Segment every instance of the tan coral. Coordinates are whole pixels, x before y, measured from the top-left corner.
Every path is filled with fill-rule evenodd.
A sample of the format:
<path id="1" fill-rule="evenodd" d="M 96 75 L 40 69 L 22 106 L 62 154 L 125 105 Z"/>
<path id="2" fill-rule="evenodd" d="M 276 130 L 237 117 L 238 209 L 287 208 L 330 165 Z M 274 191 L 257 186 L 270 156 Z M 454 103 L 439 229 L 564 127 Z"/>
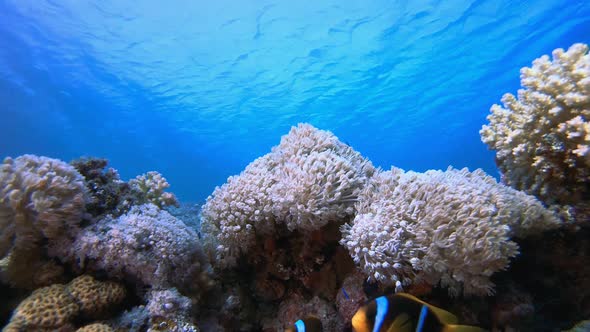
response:
<path id="1" fill-rule="evenodd" d="M 0 259 L 12 254 L 5 271 L 19 271 L 23 274 L 5 273 L 9 278 L 8 282 L 18 287 L 31 288 L 43 283 L 32 274 L 37 270 L 30 266 L 45 265 L 49 252 L 54 246 L 65 245 L 74 237 L 79 228 L 79 224 L 85 211 L 86 189 L 83 177 L 71 166 L 66 163 L 56 159 L 31 155 L 24 155 L 14 159 L 6 158 L 0 166 Z M 29 266 L 22 270 L 21 266 Z"/>
<path id="2" fill-rule="evenodd" d="M 105 324 L 99 323 L 92 323 L 94 324 L 87 325 L 76 330 L 76 332 L 113 332 L 114 330 L 109 326 Z"/>
<path id="3" fill-rule="evenodd" d="M 78 314 L 79 306 L 67 291 L 66 286 L 59 284 L 42 288 L 35 291 L 28 297 L 16 308 L 10 322 L 14 324 L 23 326 L 30 330 L 44 328 L 48 329 L 61 327 L 69 322 Z"/>
<path id="4" fill-rule="evenodd" d="M 548 204 L 574 205 L 589 198 L 590 194 L 590 58 L 587 44 L 574 44 L 566 51 L 560 48 L 553 51 L 553 60 L 546 55 L 534 60 L 531 68 L 521 68 L 521 84 L 524 88 L 519 90 L 517 96 L 506 94 L 502 97 L 503 106 L 493 105 L 488 119 L 489 124 L 482 127 L 480 134 L 483 142 L 496 152 L 497 164 L 503 174 L 503 180 L 512 187 L 533 194 Z"/>
<path id="5" fill-rule="evenodd" d="M 31 155 L 24 155 L 15 159 L 6 158 L 0 170 L 0 178 L 2 190 L 0 200 L 2 207 L 3 213 L 0 213 L 0 229 L 3 239 L 7 236 L 14 238 L 16 246 L 32 246 L 36 240 L 46 239 L 50 240 L 60 238 L 64 232 L 70 232 L 76 228 L 84 212 L 86 190 L 82 176 L 71 166 L 59 160 Z M 5 255 L 7 250 L 1 250 L 0 255 Z"/>
<path id="6" fill-rule="evenodd" d="M 96 281 L 92 276 L 80 276 L 72 281 L 67 285 L 57 284 L 35 290 L 31 295 L 21 302 L 14 312 L 9 323 L 4 331 L 73 331 L 71 322 L 82 313 L 87 317 L 93 317 L 110 309 L 123 300 L 125 296 L 125 289 L 119 284 L 112 282 L 104 282 Z"/>
<path id="7" fill-rule="evenodd" d="M 126 297 L 126 291 L 124 287 L 117 283 L 109 281 L 103 282 L 95 280 L 91 275 L 83 275 L 72 280 L 67 286 L 67 290 L 80 306 L 80 312 L 85 315 L 93 317 L 104 312 L 109 309 L 115 304 L 119 303 Z"/>

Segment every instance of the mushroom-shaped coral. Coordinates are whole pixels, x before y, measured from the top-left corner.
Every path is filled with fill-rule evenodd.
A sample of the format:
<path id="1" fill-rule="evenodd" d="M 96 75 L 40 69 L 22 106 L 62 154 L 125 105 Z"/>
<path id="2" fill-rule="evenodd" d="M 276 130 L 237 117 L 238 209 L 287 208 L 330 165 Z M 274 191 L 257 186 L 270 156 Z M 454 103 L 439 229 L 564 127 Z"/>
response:
<path id="1" fill-rule="evenodd" d="M 80 315 L 90 316 L 110 310 L 124 299 L 125 290 L 121 285 L 111 282 L 100 282 L 89 276 L 81 276 L 71 281 L 68 285 L 57 284 L 35 290 L 31 295 L 21 302 L 14 312 L 9 323 L 3 331 L 57 331 L 70 329 L 72 321 Z"/>
<path id="2" fill-rule="evenodd" d="M 511 186 L 536 196 L 547 204 L 574 205 L 590 198 L 590 56 L 587 45 L 575 44 L 566 51 L 559 49 L 554 50 L 552 60 L 546 55 L 533 61 L 532 68 L 521 68 L 521 84 L 524 88 L 519 90 L 517 96 L 506 94 L 502 97 L 503 106 L 493 105 L 486 125 L 480 131 L 482 141 L 496 152 L 496 161 L 503 174 L 503 181 Z"/>
<path id="3" fill-rule="evenodd" d="M 44 266 L 41 256 L 47 254 L 46 249 L 69 242 L 76 233 L 85 210 L 86 190 L 82 176 L 71 166 L 59 160 L 31 155 L 24 155 L 15 159 L 6 158 L 0 166 L 0 258 L 11 255 L 4 272 L 12 278 L 8 281 L 19 286 L 28 287 L 38 283 L 31 274 L 33 272 L 30 266 Z M 18 275 L 15 270 L 28 273 Z M 27 265 L 30 269 L 19 269 Z"/>
<path id="4" fill-rule="evenodd" d="M 434 285 L 440 282 L 443 287 L 448 287 L 450 294 L 455 295 L 462 293 L 490 294 L 494 287 L 489 277 L 495 272 L 506 268 L 510 259 L 518 253 L 518 245 L 509 239 L 514 236 L 524 236 L 560 226 L 557 217 L 543 207 L 541 203 L 533 197 L 500 184 L 480 170 L 473 172 L 466 170 L 429 171 L 425 173 L 406 172 L 392 167 L 393 170 L 376 174 L 360 196 L 357 205 L 358 213 L 352 224 L 343 226 L 341 244 L 348 248 L 352 257 L 370 279 L 377 281 L 386 286 L 396 285 L 398 289 L 407 285 L 424 281 Z"/>
<path id="5" fill-rule="evenodd" d="M 349 146 L 341 142 L 331 132 L 320 130 L 308 124 L 301 124 L 292 129 L 270 153 L 252 162 L 240 175 L 229 178 L 227 183 L 216 189 L 202 208 L 203 229 L 206 234 L 215 238 L 217 242 L 216 252 L 218 259 L 217 263 L 222 266 L 233 265 L 237 257 L 251 248 L 257 235 L 273 234 L 278 223 L 290 231 L 312 232 L 319 229 L 330 222 L 336 221 L 340 222 L 353 216 L 355 199 L 374 171 L 372 164 Z"/>
<path id="6" fill-rule="evenodd" d="M 80 264 L 92 269 L 104 271 L 111 277 L 123 278 L 133 282 L 140 282 L 146 285 L 159 287 L 176 286 L 185 286 L 189 283 L 194 283 L 195 279 L 205 276 L 208 264 L 202 251 L 200 241 L 196 232 L 187 226 L 180 220 L 152 204 L 147 204 L 133 207 L 129 212 L 115 219 L 108 216 L 84 229 L 77 238 L 72 248 L 71 257 L 77 257 Z"/>

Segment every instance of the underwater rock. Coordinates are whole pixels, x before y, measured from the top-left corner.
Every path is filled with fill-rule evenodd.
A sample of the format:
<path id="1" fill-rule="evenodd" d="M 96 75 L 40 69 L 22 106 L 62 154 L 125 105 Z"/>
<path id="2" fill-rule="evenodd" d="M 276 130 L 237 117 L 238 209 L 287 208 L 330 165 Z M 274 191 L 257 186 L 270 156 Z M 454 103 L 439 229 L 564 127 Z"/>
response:
<path id="1" fill-rule="evenodd" d="M 308 300 L 299 294 L 294 293 L 288 295 L 286 299 L 279 304 L 277 318 L 271 326 L 263 326 L 264 331 L 284 331 L 285 328 L 294 324 L 299 319 L 310 316 L 315 316 L 321 321 L 324 331 L 342 331 L 344 327 L 344 321 L 331 303 L 318 297 L 314 297 Z"/>
<path id="2" fill-rule="evenodd" d="M 356 271 L 351 274 L 343 281 L 340 292 L 337 293 L 336 298 L 336 306 L 344 321 L 349 326 L 352 318 L 357 311 L 368 299 L 367 295 L 365 294 L 363 285 L 366 278 L 364 274 L 360 271 Z"/>
<path id="3" fill-rule="evenodd" d="M 555 330 L 569 328 L 564 322 L 576 322 L 590 317 L 590 287 L 590 265 L 587 260 L 590 255 L 590 227 L 586 226 L 576 231 L 565 229 L 520 241 L 521 253 L 505 276 L 519 285 L 519 287 L 532 295 L 536 317 L 543 317 L 542 321 L 534 321 L 530 324 L 535 328 L 542 328 L 551 325 Z"/>

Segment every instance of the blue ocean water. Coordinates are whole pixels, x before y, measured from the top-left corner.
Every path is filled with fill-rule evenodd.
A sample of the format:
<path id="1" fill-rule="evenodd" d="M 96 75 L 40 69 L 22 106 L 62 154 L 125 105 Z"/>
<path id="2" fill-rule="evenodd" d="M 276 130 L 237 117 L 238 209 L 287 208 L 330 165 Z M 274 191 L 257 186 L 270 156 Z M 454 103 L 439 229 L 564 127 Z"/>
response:
<path id="1" fill-rule="evenodd" d="M 497 103 L 505 92 L 516 92 L 519 86 L 519 69 L 538 57 L 577 42 L 590 43 L 590 1 L 337 1 L 333 0 L 271 1 L 153 1 L 1 0 L 0 5 L 0 157 L 32 153 L 67 160 L 83 156 L 106 157 L 125 179 L 153 169 L 162 173 L 172 185 L 171 190 L 184 201 L 201 201 L 229 176 L 240 172 L 250 161 L 268 152 L 297 122 L 308 122 L 319 128 L 329 130 L 384 169 L 394 166 L 421 171 L 448 166 L 478 168 L 497 176 L 493 155 L 480 140 L 478 133 L 492 104 Z"/>

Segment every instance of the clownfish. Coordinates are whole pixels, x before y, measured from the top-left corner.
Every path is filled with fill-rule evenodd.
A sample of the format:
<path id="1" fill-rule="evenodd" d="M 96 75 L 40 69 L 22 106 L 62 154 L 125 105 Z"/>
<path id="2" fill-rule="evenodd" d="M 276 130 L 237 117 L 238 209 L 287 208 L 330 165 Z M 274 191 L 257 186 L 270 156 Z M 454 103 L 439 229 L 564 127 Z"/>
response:
<path id="1" fill-rule="evenodd" d="M 393 295 L 379 297 L 358 309 L 352 320 L 353 331 L 358 332 L 484 332 L 485 330 L 478 327 L 462 325 L 456 325 L 458 320 L 456 316 L 444 310 L 429 304 L 409 294 L 403 293 L 398 293 Z"/>
<path id="2" fill-rule="evenodd" d="M 322 332 L 322 324 L 318 317 L 313 316 L 309 316 L 304 319 L 301 319 L 295 322 L 292 326 L 287 328 L 284 332 Z"/>

